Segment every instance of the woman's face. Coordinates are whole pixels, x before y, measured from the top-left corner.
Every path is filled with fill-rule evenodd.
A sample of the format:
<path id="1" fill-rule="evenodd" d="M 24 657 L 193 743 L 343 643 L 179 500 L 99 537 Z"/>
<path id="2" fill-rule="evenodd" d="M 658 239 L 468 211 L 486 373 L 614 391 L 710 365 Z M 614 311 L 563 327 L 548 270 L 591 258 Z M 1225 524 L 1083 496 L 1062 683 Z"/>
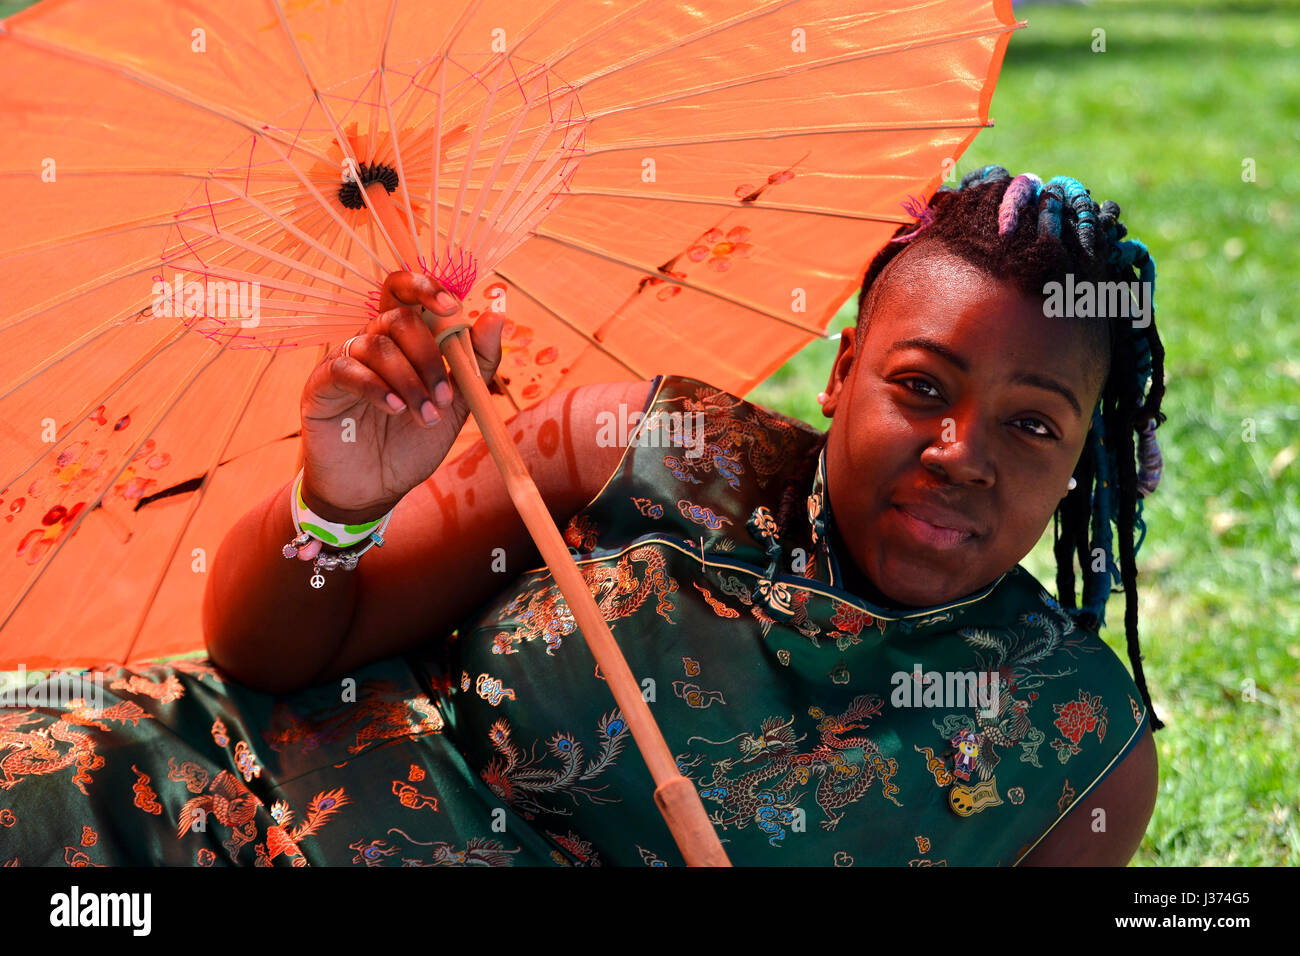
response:
<path id="1" fill-rule="evenodd" d="M 855 352 L 854 328 L 845 329 L 828 387 L 823 413 L 832 418 L 827 447 L 827 484 L 834 520 L 832 541 L 849 589 L 887 607 L 917 608 L 946 603 L 982 589 L 1018 563 L 1035 546 L 1064 494 L 1085 440 L 1106 373 L 1105 359 L 1086 320 L 1046 316 L 1041 302 L 941 250 L 918 247 L 900 255 L 879 278 L 887 281 L 874 305 L 860 353 Z"/>

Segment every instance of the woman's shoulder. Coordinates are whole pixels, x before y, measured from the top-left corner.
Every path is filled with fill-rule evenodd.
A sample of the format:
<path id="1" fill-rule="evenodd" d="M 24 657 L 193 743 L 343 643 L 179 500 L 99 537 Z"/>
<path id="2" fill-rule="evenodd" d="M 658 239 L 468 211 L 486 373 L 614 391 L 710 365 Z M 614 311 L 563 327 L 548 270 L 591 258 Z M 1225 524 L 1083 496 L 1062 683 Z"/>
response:
<path id="1" fill-rule="evenodd" d="M 812 439 L 818 438 L 824 433 L 811 424 L 772 408 L 742 398 L 736 391 L 687 375 L 664 374 L 656 377 L 652 396 L 654 405 L 687 407 L 691 410 L 718 417 L 749 419 L 780 429 L 792 429 Z"/>
<path id="2" fill-rule="evenodd" d="M 673 374 L 658 376 L 640 426 L 628 443 L 633 449 L 675 447 L 681 453 L 629 455 L 639 467 L 663 475 L 675 484 L 700 485 L 709 477 L 734 492 L 748 486 L 764 490 L 787 475 L 807 451 L 819 445 L 825 432 L 799 419 L 745 399 L 721 387 L 689 376 Z"/>
<path id="3" fill-rule="evenodd" d="M 1005 593 L 1002 608 L 1006 626 L 997 638 L 986 639 L 1009 643 L 1002 663 L 1022 670 L 1036 685 L 1037 695 L 1052 709 L 1060 736 L 1053 744 L 1062 763 L 1077 752 L 1083 735 L 1092 734 L 1100 744 L 1114 731 L 1126 739 L 1146 724 L 1149 715 L 1141 694 L 1126 665 L 1098 631 L 1083 626 L 1028 570 L 1019 564 L 1004 576 Z M 980 640 L 979 628 L 961 628 L 966 638 Z M 1046 675 L 1062 679 L 1041 679 Z"/>
<path id="4" fill-rule="evenodd" d="M 766 506 L 775 512 L 786 486 L 801 474 L 800 467 L 825 434 L 809 424 L 744 399 L 710 383 L 686 375 L 662 374 L 652 379 L 643 408 L 602 412 L 597 443 L 620 448 L 617 461 L 601 488 L 571 520 L 563 535 L 580 553 L 627 543 L 643 534 L 658 533 L 696 541 L 703 535 L 705 547 L 716 547 L 739 557 L 751 551 L 765 563 L 763 544 L 754 541 L 745 523 L 756 507 Z"/>

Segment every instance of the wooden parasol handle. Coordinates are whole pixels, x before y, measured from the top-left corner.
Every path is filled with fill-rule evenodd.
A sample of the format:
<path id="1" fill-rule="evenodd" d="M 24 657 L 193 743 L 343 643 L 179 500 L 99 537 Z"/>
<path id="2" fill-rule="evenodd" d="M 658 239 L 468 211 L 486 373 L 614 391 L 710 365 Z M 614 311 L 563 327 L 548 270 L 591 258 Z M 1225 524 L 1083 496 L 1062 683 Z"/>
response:
<path id="1" fill-rule="evenodd" d="M 679 773 L 676 763 L 607 624 L 505 426 L 494 408 L 475 359 L 467 325 L 460 314 L 445 317 L 427 313 L 441 350 L 502 475 L 509 494 L 571 610 L 657 786 L 653 796 L 688 866 L 731 866 L 693 784 Z M 365 189 L 369 204 L 407 263 L 419 262 L 414 245 L 382 184 L 376 183 Z"/>
<path id="2" fill-rule="evenodd" d="M 579 625 L 583 635 L 621 711 L 656 784 L 655 799 L 688 865 L 730 865 L 693 784 L 679 773 L 675 761 L 610 630 L 503 422 L 492 407 L 490 397 L 473 355 L 468 330 L 462 326 L 441 339 L 440 346 L 482 432 L 485 441 L 502 474 L 509 493 Z"/>

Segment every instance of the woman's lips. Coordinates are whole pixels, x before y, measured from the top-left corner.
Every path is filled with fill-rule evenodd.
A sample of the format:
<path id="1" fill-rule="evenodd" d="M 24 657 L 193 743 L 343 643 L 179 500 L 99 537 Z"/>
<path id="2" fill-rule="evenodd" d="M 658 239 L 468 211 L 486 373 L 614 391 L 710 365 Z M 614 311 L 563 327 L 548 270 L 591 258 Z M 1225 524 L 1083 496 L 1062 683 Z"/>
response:
<path id="1" fill-rule="evenodd" d="M 972 532 L 934 525 L 912 514 L 899 505 L 893 506 L 900 516 L 900 523 L 910 537 L 922 545 L 931 548 L 945 550 L 956 548 L 975 537 Z"/>

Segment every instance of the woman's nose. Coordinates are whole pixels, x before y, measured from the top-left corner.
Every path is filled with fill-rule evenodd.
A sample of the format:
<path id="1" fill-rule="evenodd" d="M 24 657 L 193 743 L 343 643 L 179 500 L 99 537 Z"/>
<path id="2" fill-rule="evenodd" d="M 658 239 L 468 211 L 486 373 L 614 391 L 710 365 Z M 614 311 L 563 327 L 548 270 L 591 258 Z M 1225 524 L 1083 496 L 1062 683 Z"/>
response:
<path id="1" fill-rule="evenodd" d="M 995 468 L 989 452 L 990 443 L 982 426 L 969 416 L 958 417 L 948 416 L 941 420 L 938 432 L 922 454 L 922 462 L 927 468 L 943 473 L 953 484 L 970 484 L 987 487 L 995 482 Z"/>

